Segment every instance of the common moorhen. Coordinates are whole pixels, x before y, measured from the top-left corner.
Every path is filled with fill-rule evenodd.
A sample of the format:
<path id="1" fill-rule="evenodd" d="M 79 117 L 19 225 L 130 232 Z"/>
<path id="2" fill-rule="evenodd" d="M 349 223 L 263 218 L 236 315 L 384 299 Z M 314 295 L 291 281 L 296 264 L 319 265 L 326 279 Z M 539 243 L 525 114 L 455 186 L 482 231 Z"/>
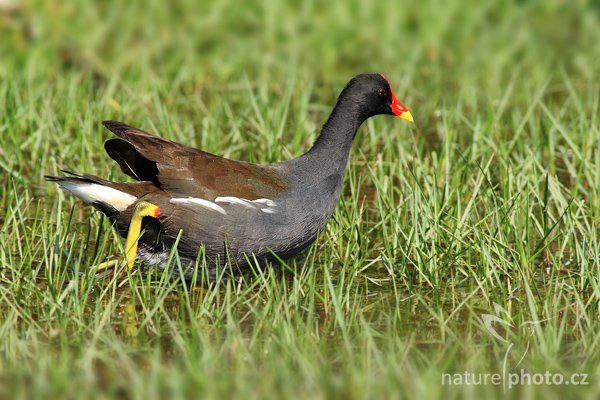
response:
<path id="1" fill-rule="evenodd" d="M 412 122 L 412 115 L 396 98 L 387 79 L 382 74 L 360 74 L 350 80 L 341 93 L 333 110 L 312 148 L 300 157 L 279 163 L 260 165 L 227 159 L 185 146 L 115 121 L 106 121 L 102 124 L 120 138 L 106 141 L 105 150 L 119 165 L 122 171 L 138 182 L 112 182 L 91 175 L 47 176 L 62 188 L 103 212 L 116 226 L 122 236 L 127 237 L 125 246 L 128 265 L 132 268 L 136 255 L 145 265 L 165 268 L 170 252 L 180 235 L 177 249 L 186 277 L 191 278 L 201 254 L 205 256 L 209 276 L 214 278 L 221 267 L 227 266 L 235 274 L 248 270 L 249 263 L 289 257 L 305 249 L 317 236 L 331 217 L 341 192 L 345 168 L 353 140 L 361 124 L 369 117 L 380 114 L 390 114 Z"/>

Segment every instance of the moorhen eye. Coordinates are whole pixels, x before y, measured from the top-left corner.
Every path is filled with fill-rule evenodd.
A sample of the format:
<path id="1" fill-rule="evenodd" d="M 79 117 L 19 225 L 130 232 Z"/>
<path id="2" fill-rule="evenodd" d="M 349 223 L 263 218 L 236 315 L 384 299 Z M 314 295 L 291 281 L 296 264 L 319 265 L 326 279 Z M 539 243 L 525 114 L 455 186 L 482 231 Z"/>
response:
<path id="1" fill-rule="evenodd" d="M 382 97 L 386 96 L 387 93 L 385 89 L 381 88 L 379 89 L 378 90 L 378 95 Z"/>

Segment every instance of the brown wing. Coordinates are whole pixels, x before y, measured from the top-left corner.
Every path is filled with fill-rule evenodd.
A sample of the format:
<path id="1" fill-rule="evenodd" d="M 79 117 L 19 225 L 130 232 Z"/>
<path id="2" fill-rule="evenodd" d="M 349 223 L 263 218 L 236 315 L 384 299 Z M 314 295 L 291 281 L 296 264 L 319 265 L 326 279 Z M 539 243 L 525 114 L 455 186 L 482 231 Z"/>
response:
<path id="1" fill-rule="evenodd" d="M 126 141 L 115 139 L 107 141 L 105 145 L 107 152 L 120 166 L 125 173 L 139 180 L 155 182 L 164 190 L 175 195 L 197 197 L 211 201 L 220 196 L 233 196 L 252 200 L 260 198 L 273 198 L 288 188 L 287 184 L 272 168 L 223 158 L 167 140 L 116 121 L 104 121 L 103 125 L 115 134 Z"/>

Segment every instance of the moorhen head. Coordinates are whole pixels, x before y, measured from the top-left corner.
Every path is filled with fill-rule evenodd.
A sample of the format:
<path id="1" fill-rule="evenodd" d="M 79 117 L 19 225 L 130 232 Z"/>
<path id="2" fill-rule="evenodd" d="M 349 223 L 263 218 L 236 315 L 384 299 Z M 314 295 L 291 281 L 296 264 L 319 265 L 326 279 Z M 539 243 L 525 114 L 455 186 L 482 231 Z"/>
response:
<path id="1" fill-rule="evenodd" d="M 361 115 L 365 118 L 381 114 L 387 114 L 399 116 L 403 119 L 413 122 L 412 116 L 406 107 L 401 104 L 396 97 L 386 77 L 382 74 L 361 74 L 354 77 L 345 87 L 339 97 L 339 99 L 350 104 L 358 105 Z"/>
<path id="2" fill-rule="evenodd" d="M 172 247 L 177 243 L 177 250 L 186 278 L 192 277 L 198 266 L 203 267 L 201 255 L 205 257 L 206 272 L 214 279 L 224 267 L 234 275 L 250 270 L 249 264 L 293 256 L 312 243 L 331 217 L 341 193 L 344 174 L 352 142 L 361 124 L 369 117 L 387 113 L 412 122 L 411 113 L 399 102 L 386 78 L 380 74 L 362 74 L 353 78 L 343 89 L 333 110 L 312 148 L 300 157 L 279 163 L 261 165 L 227 159 L 182 145 L 115 121 L 104 121 L 103 125 L 119 137 L 105 142 L 105 149 L 123 171 L 137 182 L 112 182 L 94 176 L 69 173 L 65 176 L 47 178 L 107 215 L 127 241 L 125 245 L 127 264 L 132 267 L 137 257 L 145 265 L 166 268 Z"/>

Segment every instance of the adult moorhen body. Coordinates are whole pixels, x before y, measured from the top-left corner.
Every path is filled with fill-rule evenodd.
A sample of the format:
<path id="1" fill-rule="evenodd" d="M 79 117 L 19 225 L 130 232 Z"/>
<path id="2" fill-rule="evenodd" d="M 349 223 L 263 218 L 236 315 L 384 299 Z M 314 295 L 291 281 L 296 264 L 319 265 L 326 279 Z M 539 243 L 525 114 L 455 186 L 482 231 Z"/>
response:
<path id="1" fill-rule="evenodd" d="M 114 223 L 122 236 L 127 236 L 126 245 L 128 264 L 132 266 L 136 255 L 145 265 L 165 267 L 171 250 L 181 232 L 177 250 L 188 278 L 193 275 L 200 249 L 204 248 L 209 276 L 214 277 L 221 267 L 227 265 L 234 274 L 243 272 L 254 258 L 260 262 L 278 257 L 285 258 L 296 254 L 313 242 L 332 215 L 339 198 L 351 146 L 358 129 L 367 118 L 380 114 L 391 114 L 412 122 L 412 115 L 396 98 L 386 78 L 380 74 L 361 74 L 351 79 L 339 96 L 337 103 L 314 145 L 306 154 L 292 160 L 266 165 L 260 165 L 226 159 L 161 138 L 119 122 L 105 121 L 103 125 L 120 138 L 105 142 L 105 150 L 119 165 L 124 173 L 138 181 L 129 183 L 111 182 L 91 175 L 76 175 L 47 178 L 107 215 Z"/>

